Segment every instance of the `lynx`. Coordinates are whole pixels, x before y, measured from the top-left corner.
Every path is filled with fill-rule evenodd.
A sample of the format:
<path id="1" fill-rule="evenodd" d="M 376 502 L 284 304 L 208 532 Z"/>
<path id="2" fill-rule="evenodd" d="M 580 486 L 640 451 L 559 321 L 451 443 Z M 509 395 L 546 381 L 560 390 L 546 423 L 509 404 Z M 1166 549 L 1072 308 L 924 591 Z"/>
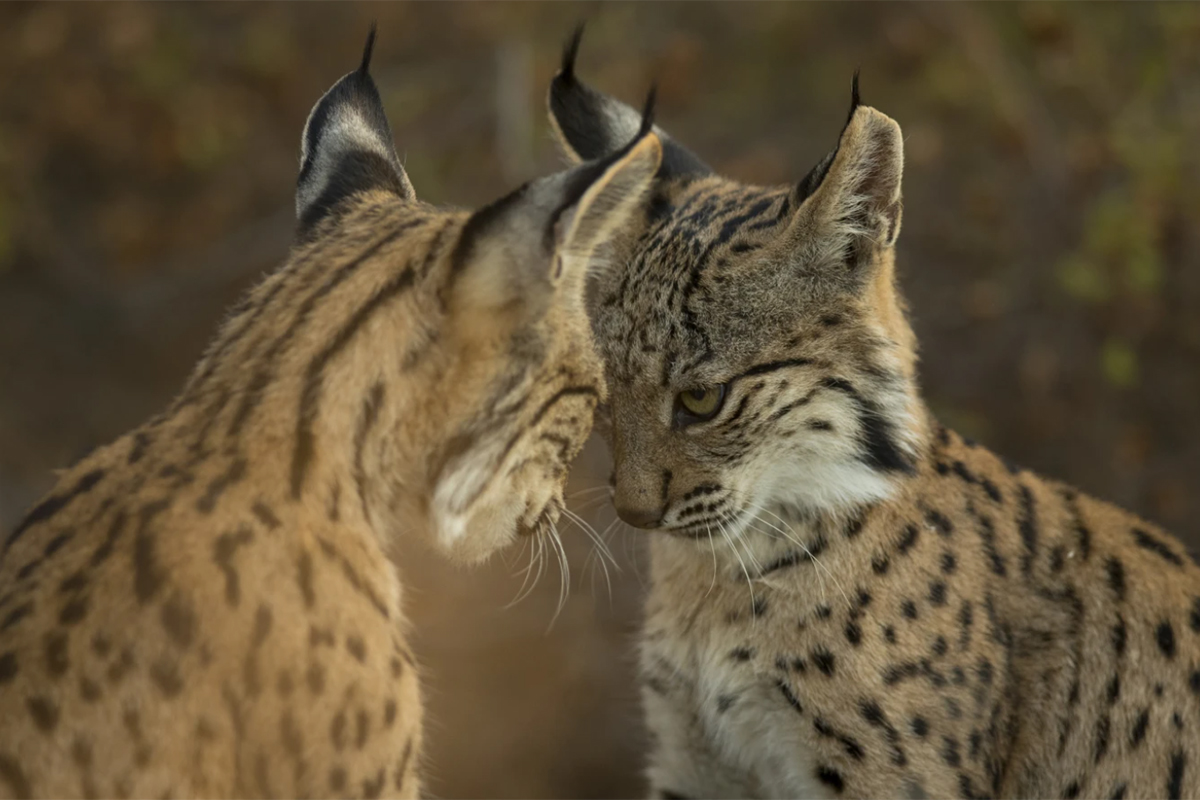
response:
<path id="1" fill-rule="evenodd" d="M 236 306 L 173 405 L 164 413 L 65 470 L 50 494 L 3 540 L 0 556 L 0 797 L 419 796 L 422 717 L 417 668 L 408 646 L 397 545 L 403 536 L 419 539 L 461 563 L 476 562 L 519 537 L 553 537 L 568 466 L 590 432 L 593 408 L 607 391 L 585 316 L 582 288 L 594 254 L 641 206 L 661 160 L 661 145 L 647 124 L 610 156 L 528 184 L 475 213 L 440 210 L 418 201 L 395 150 L 378 91 L 368 73 L 373 30 L 360 67 L 341 79 L 317 102 L 304 128 L 297 195 L 298 241 L 287 261 Z"/>
<path id="2" fill-rule="evenodd" d="M 1200 795 L 1200 573 L 1178 540 L 1132 514 L 1011 464 L 938 424 L 920 397 L 915 339 L 895 280 L 895 244 L 900 230 L 903 142 L 897 122 L 860 102 L 856 75 L 851 111 L 835 149 L 796 185 L 762 189 L 723 179 L 662 131 L 664 161 L 637 239 L 621 253 L 618 268 L 598 275 L 591 313 L 609 384 L 615 508 L 626 523 L 649 530 L 652 578 L 641 641 L 643 696 L 650 736 L 649 783 L 658 797 L 1195 797 Z M 577 159 L 605 157 L 638 128 L 639 114 L 577 80 L 575 37 L 549 93 L 551 117 L 568 153 Z"/>

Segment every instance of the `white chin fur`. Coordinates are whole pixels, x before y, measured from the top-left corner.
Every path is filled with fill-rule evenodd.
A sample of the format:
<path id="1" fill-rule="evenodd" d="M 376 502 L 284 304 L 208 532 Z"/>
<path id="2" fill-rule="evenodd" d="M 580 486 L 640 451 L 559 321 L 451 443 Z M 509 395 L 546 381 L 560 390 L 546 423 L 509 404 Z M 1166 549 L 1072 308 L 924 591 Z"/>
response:
<path id="1" fill-rule="evenodd" d="M 779 466 L 773 476 L 768 476 L 767 490 L 762 497 L 768 503 L 784 503 L 818 512 L 841 510 L 888 498 L 894 490 L 894 484 L 887 476 L 859 461 L 836 461 L 810 458 Z"/>

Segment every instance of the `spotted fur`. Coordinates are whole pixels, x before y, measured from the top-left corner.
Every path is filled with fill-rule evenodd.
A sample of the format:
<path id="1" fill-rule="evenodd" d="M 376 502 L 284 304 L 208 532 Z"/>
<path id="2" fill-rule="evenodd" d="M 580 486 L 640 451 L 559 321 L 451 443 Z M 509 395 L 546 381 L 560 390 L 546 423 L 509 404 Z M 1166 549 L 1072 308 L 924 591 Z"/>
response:
<path id="1" fill-rule="evenodd" d="M 609 382 L 615 506 L 625 521 L 651 530 L 652 578 L 641 641 L 642 694 L 652 739 L 648 777 L 656 797 L 1192 797 L 1200 795 L 1200 572 L 1175 538 L 1129 513 L 1011 465 L 938 425 L 918 394 L 915 341 L 894 279 L 894 247 L 901 220 L 902 133 L 893 119 L 858 103 L 857 79 L 851 113 L 835 150 L 794 187 L 758 188 L 720 178 L 683 156 L 666 161 L 655 187 L 644 235 L 619 255 L 620 267 L 596 280 L 592 314 Z M 617 145 L 607 133 L 627 130 L 637 112 L 578 82 L 572 48 L 551 90 L 551 113 L 569 154 L 597 158 Z M 680 394 L 724 386 L 724 405 L 708 420 L 687 415 Z"/>
<path id="2" fill-rule="evenodd" d="M 439 210 L 417 201 L 393 148 L 377 91 L 367 72 L 370 44 L 361 68 L 344 77 L 318 103 L 305 129 L 297 204 L 299 242 L 285 263 L 245 297 L 230 316 L 170 409 L 65 471 L 54 488 L 0 544 L 0 797 L 316 796 L 419 796 L 422 734 L 417 669 L 408 642 L 396 545 L 401 537 L 422 538 L 459 562 L 478 561 L 521 535 L 548 536 L 560 510 L 567 469 L 590 431 L 593 407 L 606 395 L 602 371 L 586 322 L 582 287 L 594 252 L 642 203 L 662 155 L 658 139 L 644 124 L 627 147 L 602 159 L 529 184 L 476 213 Z"/>

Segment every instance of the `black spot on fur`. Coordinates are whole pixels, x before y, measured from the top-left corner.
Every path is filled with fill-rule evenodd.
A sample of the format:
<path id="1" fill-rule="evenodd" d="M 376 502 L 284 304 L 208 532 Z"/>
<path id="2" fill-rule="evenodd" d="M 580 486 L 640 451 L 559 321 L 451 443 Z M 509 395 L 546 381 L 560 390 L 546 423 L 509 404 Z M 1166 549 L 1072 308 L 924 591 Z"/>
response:
<path id="1" fill-rule="evenodd" d="M 921 670 L 920 665 L 913 661 L 907 661 L 902 663 L 889 666 L 883 673 L 883 680 L 884 684 L 890 686 L 902 681 L 910 679 L 919 675 Z"/>
<path id="2" fill-rule="evenodd" d="M 29 529 L 36 524 L 49 520 L 78 497 L 86 493 L 102 480 L 106 473 L 104 469 L 94 469 L 83 475 L 65 494 L 57 495 L 52 495 L 33 508 L 7 539 L 4 548 L 4 553 Z"/>
<path id="3" fill-rule="evenodd" d="M 776 686 L 788 704 L 798 713 L 803 713 L 802 707 L 798 699 L 793 692 L 788 684 L 782 677 L 776 680 Z"/>
<path id="4" fill-rule="evenodd" d="M 943 606 L 947 603 L 946 596 L 947 588 L 945 582 L 939 580 L 930 584 L 929 597 L 930 603 L 934 606 Z"/>
<path id="5" fill-rule="evenodd" d="M 139 528 L 135 538 L 133 553 L 134 585 L 136 598 L 140 604 L 145 605 L 153 600 L 166 581 L 166 575 L 158 561 L 155 540 L 149 528 L 150 522 L 159 514 L 167 509 L 170 501 L 160 500 L 145 505 L 139 513 Z"/>
<path id="6" fill-rule="evenodd" d="M 9 651 L 0 655 L 0 687 L 11 682 L 19 672 L 19 668 L 15 651 Z"/>
<path id="7" fill-rule="evenodd" d="M 900 554 L 906 554 L 916 544 L 919 534 L 919 529 L 914 525 L 910 524 L 905 527 L 897 548 Z"/>
<path id="8" fill-rule="evenodd" d="M 10 787 L 15 798 L 30 798 L 34 796 L 32 786 L 19 761 L 5 754 L 0 753 L 0 779 Z"/>
<path id="9" fill-rule="evenodd" d="M 1169 621 L 1164 620 L 1156 627 L 1156 638 L 1158 645 L 1164 656 L 1170 659 L 1174 658 L 1176 651 L 1176 641 L 1173 628 Z"/>
<path id="10" fill-rule="evenodd" d="M 910 727 L 915 735 L 921 738 L 925 738 L 929 732 L 929 723 L 922 717 L 918 716 L 913 718 L 910 723 Z"/>
<path id="11" fill-rule="evenodd" d="M 1184 562 L 1182 558 L 1170 548 L 1167 544 L 1144 529 L 1134 527 L 1132 531 L 1137 545 L 1157 555 L 1166 561 L 1176 566 L 1183 566 Z"/>
<path id="12" fill-rule="evenodd" d="M 856 516 L 849 520 L 846 525 L 844 530 L 844 534 L 847 539 L 855 539 L 861 532 L 865 523 L 862 516 Z"/>
<path id="13" fill-rule="evenodd" d="M 270 530 L 274 530 L 280 528 L 281 522 L 271 508 L 261 501 L 257 501 L 252 506 L 252 512 L 258 521 Z"/>
<path id="14" fill-rule="evenodd" d="M 749 661 L 753 656 L 755 651 L 753 649 L 744 647 L 739 647 L 730 652 L 730 657 L 734 660 L 742 662 Z"/>
<path id="15" fill-rule="evenodd" d="M 61 610 L 59 616 L 59 623 L 65 626 L 69 626 L 77 624 L 85 618 L 89 607 L 89 598 L 85 595 L 78 595 L 68 602 Z"/>
<path id="16" fill-rule="evenodd" d="M 835 671 L 835 659 L 833 654 L 828 650 L 822 647 L 817 647 L 810 653 L 810 658 L 816 668 L 827 676 L 832 676 Z"/>
<path id="17" fill-rule="evenodd" d="M 311 553 L 304 549 L 299 558 L 297 564 L 297 581 L 306 607 L 312 609 L 315 605 L 315 593 L 313 579 L 313 565 Z"/>
<path id="18" fill-rule="evenodd" d="M 1130 745 L 1131 749 L 1135 749 L 1143 742 L 1149 723 L 1149 709 L 1145 708 L 1139 714 L 1130 733 Z"/>
<path id="19" fill-rule="evenodd" d="M 347 776 L 344 768 L 340 766 L 336 766 L 330 770 L 329 783 L 330 789 L 334 792 L 340 792 L 345 788 Z"/>
<path id="20" fill-rule="evenodd" d="M 961 758 L 958 740 L 951 737 L 943 737 L 942 744 L 942 756 L 944 761 L 950 766 L 956 768 L 961 765 Z"/>
<path id="21" fill-rule="evenodd" d="M 928 509 L 925 514 L 926 522 L 935 528 L 939 535 L 945 538 L 950 536 L 954 532 L 954 527 L 949 518 L 939 511 L 935 509 Z"/>
<path id="22" fill-rule="evenodd" d="M 1032 493 L 1027 486 L 1020 485 L 1020 493 L 1021 510 L 1018 522 L 1018 530 L 1026 551 L 1022 559 L 1022 572 L 1028 576 L 1031 572 L 1033 561 L 1036 554 L 1038 538 L 1038 532 L 1035 507 Z"/>
<path id="23" fill-rule="evenodd" d="M 1167 796 L 1173 800 L 1180 800 L 1182 793 L 1182 782 L 1186 761 L 1186 755 L 1180 750 L 1176 750 L 1171 756 L 1170 772 L 1167 785 Z"/>
<path id="24" fill-rule="evenodd" d="M 967 774 L 959 772 L 959 789 L 963 797 L 969 800 L 976 800 L 985 796 L 976 791 L 970 778 Z"/>
<path id="25" fill-rule="evenodd" d="M 58 723 L 60 715 L 58 705 L 48 697 L 39 695 L 27 698 L 27 708 L 37 728 L 44 733 L 48 734 L 54 731 Z"/>
<path id="26" fill-rule="evenodd" d="M 901 609 L 903 616 L 909 619 L 916 619 L 918 616 L 918 611 L 914 602 L 910 599 L 908 600 L 904 600 L 901 605 Z"/>
<path id="27" fill-rule="evenodd" d="M 841 774 L 833 768 L 821 765 L 817 769 L 816 776 L 820 782 L 832 788 L 835 792 L 839 794 L 843 792 L 845 787 L 845 783 Z"/>
<path id="28" fill-rule="evenodd" d="M 54 554 L 69 542 L 74 536 L 74 531 L 67 531 L 56 536 L 49 541 L 46 545 L 43 552 L 43 557 L 47 559 L 51 558 Z"/>
<path id="29" fill-rule="evenodd" d="M 1103 715 L 1097 725 L 1096 736 L 1094 750 L 1094 760 L 1098 765 L 1107 752 L 1110 736 L 1111 722 L 1108 715 Z"/>
<path id="30" fill-rule="evenodd" d="M 160 616 L 161 624 L 173 643 L 182 649 L 186 649 L 191 646 L 195 637 L 197 626 L 197 618 L 194 610 L 186 598 L 179 594 L 175 594 L 162 605 Z"/>
<path id="31" fill-rule="evenodd" d="M 1119 601 L 1123 601 L 1125 597 L 1126 586 L 1125 581 L 1125 573 L 1123 565 L 1121 561 L 1115 557 L 1109 557 L 1106 562 L 1106 570 L 1109 585 Z"/>
<path id="32" fill-rule="evenodd" d="M 330 731 L 330 739 L 336 751 L 340 752 L 344 749 L 345 743 L 345 736 L 346 718 L 344 710 L 339 710 L 335 715 L 331 722 Z"/>
<path id="33" fill-rule="evenodd" d="M 386 769 L 381 767 L 373 780 L 363 779 L 363 795 L 366 800 L 374 800 L 382 795 L 382 791 L 386 780 Z"/>
<path id="34" fill-rule="evenodd" d="M 1118 622 L 1112 628 L 1111 638 L 1115 653 L 1119 657 L 1123 655 L 1125 651 L 1127 639 L 1126 625 L 1122 617 L 1118 617 Z"/>
<path id="35" fill-rule="evenodd" d="M 150 665 L 150 676 L 152 680 L 166 698 L 172 698 L 179 695 L 183 688 L 183 681 L 176 662 L 163 658 Z"/>
<path id="36" fill-rule="evenodd" d="M 366 657 L 366 652 L 365 643 L 361 637 L 357 636 L 348 636 L 346 642 L 347 649 L 354 658 L 361 663 L 365 663 Z"/>

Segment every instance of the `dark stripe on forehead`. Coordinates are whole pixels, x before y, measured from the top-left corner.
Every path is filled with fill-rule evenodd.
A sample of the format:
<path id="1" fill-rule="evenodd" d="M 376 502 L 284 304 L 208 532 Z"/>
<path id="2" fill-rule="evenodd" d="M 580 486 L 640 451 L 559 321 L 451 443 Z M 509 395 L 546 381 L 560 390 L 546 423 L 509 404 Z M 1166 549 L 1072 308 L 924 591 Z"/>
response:
<path id="1" fill-rule="evenodd" d="M 730 380 L 730 383 L 743 378 L 766 374 L 784 369 L 812 365 L 812 360 L 805 358 L 795 358 L 791 359 L 762 363 L 752 367 Z"/>

